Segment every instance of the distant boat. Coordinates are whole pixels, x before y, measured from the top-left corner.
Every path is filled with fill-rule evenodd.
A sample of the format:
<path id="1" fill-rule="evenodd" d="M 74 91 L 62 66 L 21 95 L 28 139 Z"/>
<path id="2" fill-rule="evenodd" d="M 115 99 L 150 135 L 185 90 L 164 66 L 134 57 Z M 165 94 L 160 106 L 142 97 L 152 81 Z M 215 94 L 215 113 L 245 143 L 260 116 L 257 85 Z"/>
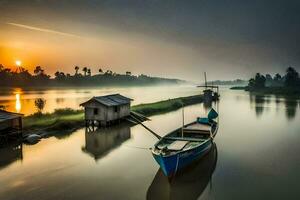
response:
<path id="1" fill-rule="evenodd" d="M 213 144 L 213 140 L 218 130 L 218 123 L 214 119 L 218 117 L 218 114 L 213 108 L 209 113 L 207 118 L 197 118 L 197 120 L 193 122 L 175 130 L 163 137 L 156 143 L 152 149 L 152 154 L 154 158 L 159 165 L 163 172 L 166 176 L 171 177 L 179 170 L 185 167 L 190 164 L 194 161 L 204 156 L 211 148 Z"/>

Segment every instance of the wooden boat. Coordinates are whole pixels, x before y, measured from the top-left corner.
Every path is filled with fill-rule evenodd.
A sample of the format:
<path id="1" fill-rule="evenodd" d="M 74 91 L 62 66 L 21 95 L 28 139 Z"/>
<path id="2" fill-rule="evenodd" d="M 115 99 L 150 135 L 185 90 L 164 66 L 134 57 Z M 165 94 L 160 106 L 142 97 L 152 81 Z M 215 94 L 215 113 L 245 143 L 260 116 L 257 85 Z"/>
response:
<path id="1" fill-rule="evenodd" d="M 185 167 L 206 154 L 212 148 L 213 141 L 218 129 L 218 123 L 210 118 L 199 118 L 193 122 L 175 130 L 163 137 L 156 143 L 152 149 L 152 154 L 154 158 L 159 165 L 165 175 L 169 177 L 173 176 L 179 170 Z"/>
<path id="2" fill-rule="evenodd" d="M 172 200 L 177 200 L 183 199 L 187 200 L 191 199 L 192 200 L 199 199 L 209 184 L 212 187 L 211 179 L 216 167 L 218 158 L 218 153 L 216 144 L 214 143 L 210 151 L 204 156 L 200 159 L 195 162 L 182 170 L 178 171 L 176 175 L 171 182 L 168 179 L 164 174 L 161 169 L 158 170 L 152 182 L 147 191 L 146 199 L 149 200 L 167 199 Z"/>

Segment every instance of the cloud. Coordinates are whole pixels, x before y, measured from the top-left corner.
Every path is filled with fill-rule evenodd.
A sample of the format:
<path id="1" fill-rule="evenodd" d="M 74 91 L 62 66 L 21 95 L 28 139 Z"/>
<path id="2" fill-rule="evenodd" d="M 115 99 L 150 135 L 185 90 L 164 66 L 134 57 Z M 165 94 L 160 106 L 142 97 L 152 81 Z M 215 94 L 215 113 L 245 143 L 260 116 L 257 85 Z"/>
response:
<path id="1" fill-rule="evenodd" d="M 56 31 L 54 30 L 41 28 L 27 25 L 15 23 L 7 22 L 6 24 L 22 28 L 32 30 L 43 32 L 54 34 L 65 36 L 72 37 L 80 38 L 82 37 L 77 35 L 64 32 Z"/>

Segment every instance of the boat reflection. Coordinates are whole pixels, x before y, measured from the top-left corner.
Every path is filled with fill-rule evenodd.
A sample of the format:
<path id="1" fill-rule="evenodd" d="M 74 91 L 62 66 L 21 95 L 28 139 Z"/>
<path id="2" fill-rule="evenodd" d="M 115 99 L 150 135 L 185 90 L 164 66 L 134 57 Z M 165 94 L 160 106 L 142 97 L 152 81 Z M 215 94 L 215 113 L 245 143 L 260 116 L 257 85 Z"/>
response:
<path id="1" fill-rule="evenodd" d="M 19 160 L 23 160 L 23 154 L 22 147 L 22 143 L 10 143 L 8 144 L 0 147 L 0 170 L 7 167 L 14 162 Z"/>
<path id="2" fill-rule="evenodd" d="M 170 199 L 174 200 L 179 199 L 191 200 L 198 199 L 205 189 L 210 181 L 213 173 L 216 167 L 217 161 L 217 147 L 215 143 L 210 151 L 210 152 L 197 162 L 185 169 L 180 171 L 176 175 L 170 182 L 167 177 L 166 177 L 160 169 L 159 169 L 147 192 L 147 199 L 149 200 L 156 199 L 154 200 L 166 199 Z"/>
<path id="3" fill-rule="evenodd" d="M 205 112 L 208 112 L 212 107 L 212 103 L 214 102 L 210 101 L 203 101 L 203 107 Z"/>
<path id="4" fill-rule="evenodd" d="M 101 128 L 94 131 L 88 128 L 86 128 L 85 135 L 85 147 L 82 147 L 82 151 L 87 153 L 91 156 L 96 160 L 97 160 L 109 153 L 111 150 L 117 147 L 130 138 L 131 134 L 131 130 L 129 124 L 127 123 L 124 123 L 108 128 Z"/>

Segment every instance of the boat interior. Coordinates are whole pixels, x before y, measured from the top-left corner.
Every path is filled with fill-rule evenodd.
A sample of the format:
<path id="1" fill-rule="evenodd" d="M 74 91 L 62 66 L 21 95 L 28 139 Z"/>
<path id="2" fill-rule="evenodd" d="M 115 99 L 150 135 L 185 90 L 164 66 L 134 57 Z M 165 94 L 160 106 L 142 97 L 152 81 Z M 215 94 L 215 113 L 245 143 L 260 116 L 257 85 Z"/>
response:
<path id="1" fill-rule="evenodd" d="M 211 133 L 213 133 L 216 127 L 216 125 L 206 124 L 202 124 L 197 122 L 193 122 L 193 123 L 185 125 L 183 128 L 180 128 L 169 134 L 162 139 L 160 141 L 156 146 L 154 150 L 154 152 L 159 153 L 161 153 L 165 155 L 169 155 L 173 153 L 175 153 L 179 151 L 185 151 L 196 147 L 200 145 L 210 139 Z"/>
<path id="2" fill-rule="evenodd" d="M 180 140 L 164 138 L 157 144 L 154 150 L 154 152 L 159 153 L 165 155 L 170 155 L 179 151 L 184 151 L 195 148 L 197 146 L 198 146 L 207 141 L 207 139 L 199 139 L 194 141 L 188 140 Z"/>

